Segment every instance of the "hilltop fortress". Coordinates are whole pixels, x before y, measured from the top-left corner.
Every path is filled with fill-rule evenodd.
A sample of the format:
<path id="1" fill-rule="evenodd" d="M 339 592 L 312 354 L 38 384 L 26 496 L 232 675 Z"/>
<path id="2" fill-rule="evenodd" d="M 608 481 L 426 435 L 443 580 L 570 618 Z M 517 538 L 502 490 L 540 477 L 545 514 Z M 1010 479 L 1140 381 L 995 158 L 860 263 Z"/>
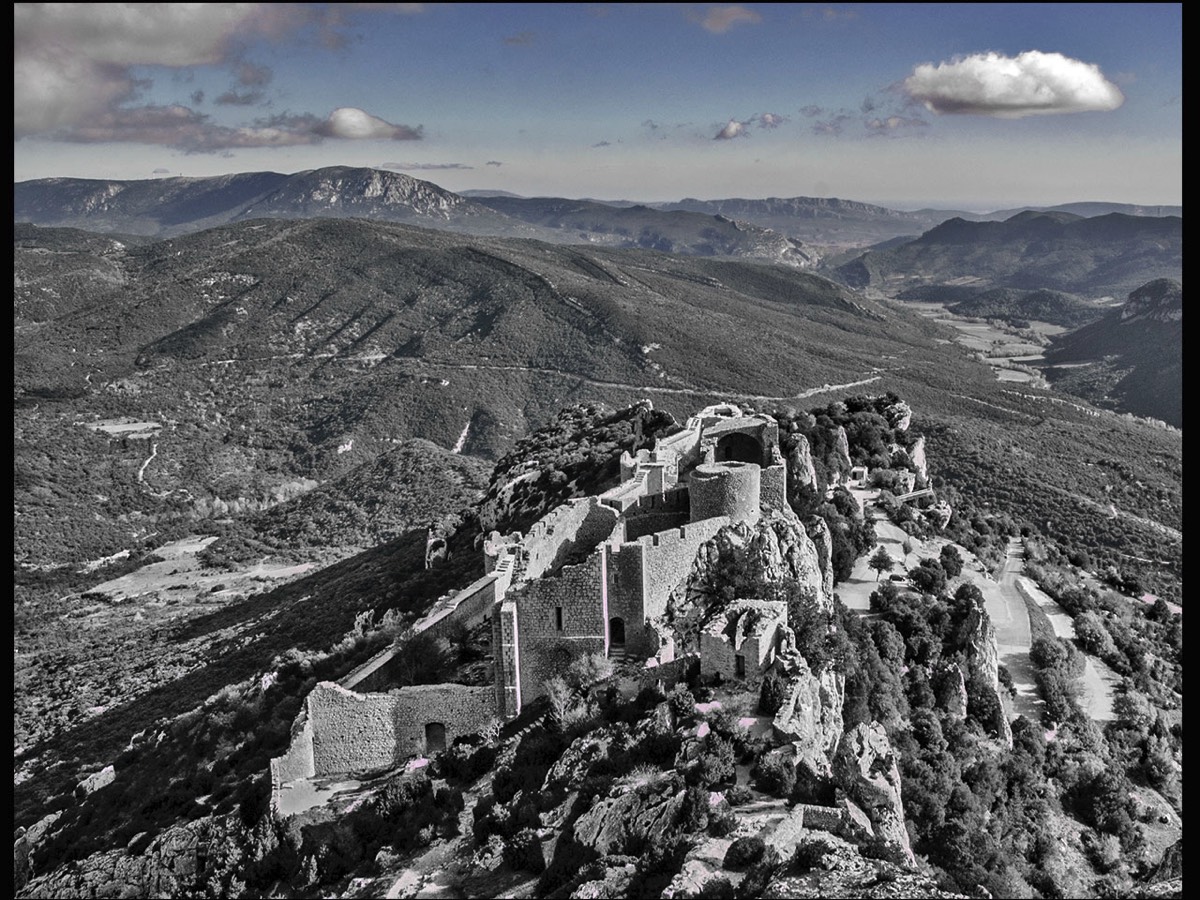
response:
<path id="1" fill-rule="evenodd" d="M 480 730 L 490 721 L 513 718 L 528 703 L 544 694 L 546 682 L 586 654 L 644 661 L 643 672 L 652 680 L 669 676 L 701 656 L 704 673 L 751 679 L 761 675 L 791 642 L 785 603 L 741 600 L 683 646 L 669 619 L 669 602 L 696 566 L 698 553 L 727 526 L 753 525 L 772 510 L 795 521 L 787 502 L 787 465 L 780 451 L 778 425 L 772 417 L 745 415 L 734 405 L 710 406 L 690 418 L 680 432 L 657 440 L 653 449 L 622 455 L 620 485 L 600 495 L 568 501 L 539 520 L 525 534 L 492 532 L 483 542 L 486 576 L 437 605 L 414 629 L 434 633 L 455 623 L 471 626 L 490 618 L 495 681 L 491 687 L 442 684 L 388 689 L 379 676 L 395 649 L 386 650 L 335 684 L 323 681 L 312 690 L 295 722 L 289 751 L 270 763 L 275 788 L 297 779 L 391 767 L 411 756 L 439 752 L 457 737 Z M 816 555 L 825 574 L 818 579 L 830 586 L 828 545 Z"/>

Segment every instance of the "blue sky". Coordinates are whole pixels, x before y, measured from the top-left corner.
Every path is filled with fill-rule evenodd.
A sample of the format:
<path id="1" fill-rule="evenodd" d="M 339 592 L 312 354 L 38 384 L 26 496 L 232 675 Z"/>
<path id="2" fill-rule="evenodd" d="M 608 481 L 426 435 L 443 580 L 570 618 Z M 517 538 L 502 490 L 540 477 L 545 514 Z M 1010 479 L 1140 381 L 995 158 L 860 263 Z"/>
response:
<path id="1" fill-rule="evenodd" d="M 693 197 L 834 196 L 907 207 L 929 204 L 974 209 L 1087 200 L 1182 204 L 1182 7 L 1176 4 L 210 4 L 19 4 L 15 5 L 14 180 L 55 176 L 137 178 L 269 170 L 289 172 L 329 165 L 377 166 L 431 180 L 450 189 L 495 188 L 530 195 L 666 200 Z"/>

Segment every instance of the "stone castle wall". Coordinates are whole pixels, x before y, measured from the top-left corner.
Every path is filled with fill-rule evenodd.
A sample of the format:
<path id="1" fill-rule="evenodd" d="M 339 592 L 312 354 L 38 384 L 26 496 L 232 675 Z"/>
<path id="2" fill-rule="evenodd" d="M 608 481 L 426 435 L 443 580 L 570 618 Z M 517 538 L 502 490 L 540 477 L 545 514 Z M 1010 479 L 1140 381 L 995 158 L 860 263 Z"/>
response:
<path id="1" fill-rule="evenodd" d="M 443 725 L 446 746 L 459 737 L 479 730 L 496 715 L 494 688 L 446 684 L 411 686 L 384 693 L 361 694 L 330 682 L 320 682 L 308 695 L 288 752 L 270 763 L 275 786 L 300 778 L 362 772 L 394 766 L 407 757 L 426 753 L 426 725 Z"/>
<path id="2" fill-rule="evenodd" d="M 592 549 L 611 534 L 618 521 L 619 513 L 595 497 L 567 501 L 533 525 L 523 539 L 524 561 L 523 580 L 534 581 L 561 565 L 571 554 Z"/>
<path id="3" fill-rule="evenodd" d="M 725 462 L 700 465 L 693 471 L 689 482 L 690 502 L 690 513 L 693 523 L 720 516 L 726 516 L 735 521 L 755 522 L 761 515 L 761 467 L 754 463 Z"/>
<path id="4" fill-rule="evenodd" d="M 522 704 L 544 694 L 544 682 L 553 676 L 563 674 L 573 659 L 589 652 L 608 653 L 608 612 L 606 598 L 606 553 L 597 551 L 581 564 L 563 567 L 558 575 L 530 582 L 512 591 L 511 595 L 516 604 Z"/>
<path id="5" fill-rule="evenodd" d="M 516 603 L 508 599 L 495 606 L 492 615 L 492 647 L 495 677 L 494 688 L 495 709 L 505 717 L 517 716 L 521 707 L 521 688 L 518 662 L 520 653 Z"/>
<path id="6" fill-rule="evenodd" d="M 343 773 L 351 773 L 394 766 L 399 759 L 397 741 L 394 697 L 390 694 L 360 694 L 330 682 L 321 682 L 315 686 L 306 699 L 308 715 L 312 723 L 312 749 L 315 776 Z"/>
<path id="7" fill-rule="evenodd" d="M 701 521 L 690 523 L 678 529 L 656 535 L 644 537 L 635 546 L 640 546 L 643 559 L 643 612 L 646 619 L 664 615 L 670 594 L 688 575 L 700 546 L 712 538 L 722 528 L 732 523 L 728 516 L 718 516 Z M 622 552 L 631 545 L 622 545 Z"/>
<path id="8" fill-rule="evenodd" d="M 675 489 L 664 493 L 644 495 L 625 511 L 625 541 L 636 541 L 642 536 L 656 533 L 683 525 L 689 520 L 690 510 L 689 495 L 687 489 Z"/>

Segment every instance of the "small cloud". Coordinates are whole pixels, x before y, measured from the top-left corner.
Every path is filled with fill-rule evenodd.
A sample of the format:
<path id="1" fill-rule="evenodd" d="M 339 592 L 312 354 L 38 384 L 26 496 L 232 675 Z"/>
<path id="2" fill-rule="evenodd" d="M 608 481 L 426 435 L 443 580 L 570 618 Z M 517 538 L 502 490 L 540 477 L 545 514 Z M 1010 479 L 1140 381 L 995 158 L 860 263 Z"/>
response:
<path id="1" fill-rule="evenodd" d="M 853 10 L 841 10 L 831 7 L 827 7 L 822 9 L 820 14 L 822 19 L 827 22 L 855 20 L 859 18 L 859 13 Z"/>
<path id="2" fill-rule="evenodd" d="M 170 174 L 170 170 L 166 168 L 159 167 L 154 169 L 151 174 Z"/>
<path id="3" fill-rule="evenodd" d="M 205 91 L 197 89 L 190 96 L 193 105 L 199 105 L 203 103 L 205 98 Z"/>
<path id="4" fill-rule="evenodd" d="M 235 72 L 239 84 L 248 87 L 262 87 L 269 83 L 273 76 L 272 70 L 265 66 L 260 66 L 244 61 L 236 65 Z"/>
<path id="5" fill-rule="evenodd" d="M 263 98 L 263 92 L 255 90 L 239 93 L 234 90 L 229 90 L 216 97 L 213 102 L 218 105 L 250 106 L 259 103 Z"/>
<path id="6" fill-rule="evenodd" d="M 801 108 L 799 112 L 806 117 L 811 118 L 818 116 L 825 112 L 824 108 L 816 105 L 808 105 Z"/>
<path id="7" fill-rule="evenodd" d="M 1116 84 L 1122 86 L 1126 86 L 1131 85 L 1137 82 L 1139 76 L 1134 72 L 1117 72 L 1113 74 L 1111 81 Z"/>
<path id="8" fill-rule="evenodd" d="M 877 109 L 877 103 L 872 97 L 868 96 L 863 99 L 860 109 L 863 114 L 867 115 L 873 112 Z"/>
<path id="9" fill-rule="evenodd" d="M 490 160 L 485 163 L 486 166 L 490 166 L 499 167 L 503 165 L 503 163 L 499 161 L 494 160 Z"/>
<path id="10" fill-rule="evenodd" d="M 379 165 L 379 168 L 401 171 L 411 171 L 416 170 L 420 171 L 435 170 L 473 170 L 473 166 L 460 163 L 427 163 L 405 162 L 386 162 Z"/>
<path id="11" fill-rule="evenodd" d="M 852 118 L 850 115 L 842 113 L 825 120 L 815 123 L 812 127 L 813 134 L 818 135 L 840 135 L 843 131 L 845 123 Z"/>
<path id="12" fill-rule="evenodd" d="M 783 115 L 767 112 L 755 117 L 759 127 L 765 129 L 775 129 L 788 120 Z"/>
<path id="13" fill-rule="evenodd" d="M 873 118 L 864 122 L 865 127 L 870 131 L 877 133 L 884 133 L 912 127 L 928 127 L 928 123 L 920 118 L 893 115 L 885 118 Z"/>
<path id="14" fill-rule="evenodd" d="M 723 34 L 727 32 L 735 25 L 742 22 L 756 24 L 762 22 L 762 16 L 758 13 L 739 5 L 709 7 L 702 17 L 695 15 L 691 16 L 692 21 L 698 21 L 701 26 L 711 33 L 716 34 Z"/>
<path id="15" fill-rule="evenodd" d="M 740 137 L 748 137 L 748 135 L 746 123 L 731 119 L 728 123 L 719 130 L 713 139 L 716 140 L 728 140 Z"/>
<path id="16" fill-rule="evenodd" d="M 536 36 L 534 32 L 526 30 L 514 35 L 503 38 L 503 43 L 510 46 L 530 46 L 535 42 Z"/>
<path id="17" fill-rule="evenodd" d="M 314 128 L 316 134 L 328 137 L 351 140 L 418 140 L 423 136 L 421 125 L 415 128 L 405 125 L 397 125 L 371 115 L 358 108 L 350 107 L 342 107 L 334 110 L 326 121 Z"/>
<path id="18" fill-rule="evenodd" d="M 660 124 L 651 119 L 646 119 L 640 124 L 644 127 L 650 130 L 656 130 L 660 128 Z"/>
<path id="19" fill-rule="evenodd" d="M 1033 50 L 1011 58 L 995 52 L 982 53 L 937 64 L 919 64 L 901 86 L 910 96 L 936 114 L 970 114 L 1006 118 L 1018 118 L 1032 115 L 1114 110 L 1123 104 L 1124 97 L 1120 90 L 1104 76 L 1098 66 L 1062 55 Z"/>
<path id="20" fill-rule="evenodd" d="M 593 148 L 600 148 L 612 146 L 611 142 L 606 140 L 602 140 L 592 145 Z"/>

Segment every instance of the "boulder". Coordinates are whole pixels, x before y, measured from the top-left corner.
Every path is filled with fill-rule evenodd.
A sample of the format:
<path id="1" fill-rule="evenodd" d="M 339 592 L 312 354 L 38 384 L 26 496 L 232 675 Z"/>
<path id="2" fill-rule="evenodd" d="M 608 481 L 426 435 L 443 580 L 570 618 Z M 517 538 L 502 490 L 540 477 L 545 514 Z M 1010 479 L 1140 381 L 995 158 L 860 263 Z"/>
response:
<path id="1" fill-rule="evenodd" d="M 889 426 L 896 431 L 906 431 L 910 426 L 912 412 L 910 406 L 902 400 L 899 400 L 884 409 L 884 415 L 888 422 Z"/>
<path id="2" fill-rule="evenodd" d="M 642 846 L 665 846 L 677 830 L 676 824 L 684 795 L 681 779 L 673 777 L 662 781 L 640 786 L 595 802 L 574 824 L 572 832 L 575 842 L 593 850 L 599 855 L 623 854 L 632 849 L 640 853 Z"/>

